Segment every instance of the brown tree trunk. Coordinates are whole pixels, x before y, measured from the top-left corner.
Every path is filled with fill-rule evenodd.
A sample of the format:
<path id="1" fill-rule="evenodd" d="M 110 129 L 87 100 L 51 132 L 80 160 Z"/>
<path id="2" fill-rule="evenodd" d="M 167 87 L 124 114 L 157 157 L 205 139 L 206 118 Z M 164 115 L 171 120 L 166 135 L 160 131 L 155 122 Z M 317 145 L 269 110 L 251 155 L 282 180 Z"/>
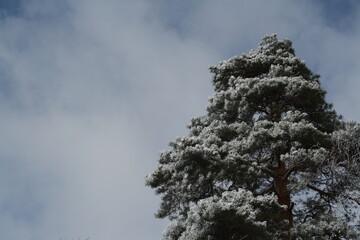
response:
<path id="1" fill-rule="evenodd" d="M 288 170 L 285 163 L 282 161 L 278 160 L 279 165 L 276 169 L 275 171 L 278 177 L 274 179 L 275 191 L 275 192 L 278 198 L 278 203 L 282 205 L 286 205 L 287 206 L 287 210 L 282 214 L 281 219 L 282 220 L 288 220 L 288 225 L 283 228 L 284 232 L 289 232 L 293 225 L 293 218 L 291 206 L 291 201 L 290 194 L 287 188 L 288 181 L 287 180 L 286 174 Z M 288 236 L 282 239 L 287 240 L 292 239 Z"/>
<path id="2" fill-rule="evenodd" d="M 286 205 L 287 209 L 281 216 L 280 220 L 288 220 L 288 224 L 281 230 L 287 232 L 287 236 L 283 236 L 283 240 L 294 240 L 290 236 L 290 230 L 293 226 L 293 217 L 292 210 L 290 193 L 287 188 L 288 180 L 287 181 L 288 175 L 288 169 L 285 162 L 281 160 L 281 156 L 284 152 L 284 149 L 279 148 L 275 152 L 274 156 L 278 166 L 271 169 L 276 172 L 276 176 L 274 179 L 274 183 L 275 193 L 278 198 L 278 203 L 281 205 Z M 281 117 L 282 109 L 275 109 L 270 112 L 272 113 L 272 122 L 281 122 Z M 281 96 L 276 96 L 275 99 L 278 100 Z"/>
<path id="3" fill-rule="evenodd" d="M 287 188 L 288 182 L 288 176 L 290 173 L 287 167 L 285 162 L 281 160 L 281 155 L 287 151 L 283 148 L 279 148 L 274 151 L 273 161 L 277 163 L 277 167 L 270 165 L 269 170 L 272 171 L 274 180 L 274 187 L 275 193 L 278 198 L 278 203 L 281 205 L 285 205 L 287 208 L 280 217 L 279 221 L 286 220 L 289 222 L 282 230 L 287 233 L 283 238 L 283 240 L 294 240 L 290 236 L 290 230 L 293 226 L 293 220 L 292 207 L 290 193 Z M 275 122 L 277 123 L 281 121 L 281 115 L 284 111 L 281 109 L 272 109 L 269 114 L 271 121 Z M 281 95 L 275 95 L 271 101 L 275 102 L 279 101 Z"/>

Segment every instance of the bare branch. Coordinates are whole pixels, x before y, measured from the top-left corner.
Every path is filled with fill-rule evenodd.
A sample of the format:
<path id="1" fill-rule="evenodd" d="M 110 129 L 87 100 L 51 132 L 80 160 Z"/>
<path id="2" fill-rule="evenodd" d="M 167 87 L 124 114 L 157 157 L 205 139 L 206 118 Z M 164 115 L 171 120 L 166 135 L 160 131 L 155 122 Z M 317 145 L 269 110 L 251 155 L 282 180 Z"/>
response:
<path id="1" fill-rule="evenodd" d="M 333 198 L 335 197 L 334 194 L 324 191 L 316 187 L 309 184 L 306 185 L 306 186 L 311 189 L 318 192 L 319 194 L 323 196 L 323 195 Z"/>

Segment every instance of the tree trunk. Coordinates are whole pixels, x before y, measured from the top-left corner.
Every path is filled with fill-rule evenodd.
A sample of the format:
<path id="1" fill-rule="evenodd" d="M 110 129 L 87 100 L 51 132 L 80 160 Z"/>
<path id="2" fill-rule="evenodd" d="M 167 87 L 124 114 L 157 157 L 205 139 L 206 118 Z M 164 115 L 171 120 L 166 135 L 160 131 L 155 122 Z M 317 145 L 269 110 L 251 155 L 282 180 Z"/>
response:
<path id="1" fill-rule="evenodd" d="M 275 170 L 278 177 L 279 178 L 275 178 L 274 182 L 275 186 L 275 192 L 278 198 L 278 203 L 281 205 L 285 205 L 287 206 L 287 210 L 282 214 L 281 219 L 282 220 L 288 220 L 288 225 L 283 228 L 284 231 L 289 232 L 293 225 L 293 218 L 291 206 L 291 201 L 290 194 L 287 188 L 287 184 L 288 182 L 286 177 L 285 177 L 288 170 L 285 163 L 284 162 L 279 160 L 278 162 L 279 164 L 278 168 Z M 288 240 L 292 238 L 289 236 L 283 238 L 284 240 Z"/>
<path id="2" fill-rule="evenodd" d="M 288 169 L 285 162 L 281 160 L 281 155 L 287 150 L 280 148 L 275 151 L 274 156 L 278 166 L 274 168 L 276 175 L 274 179 L 274 183 L 275 193 L 278 198 L 278 203 L 281 205 L 286 205 L 287 207 L 286 211 L 282 215 L 280 220 L 288 220 L 288 224 L 283 228 L 283 231 L 287 232 L 287 236 L 283 236 L 283 240 L 292 240 L 290 237 L 290 230 L 293 226 L 293 218 L 290 193 L 287 188 L 288 181 L 287 176 Z M 280 109 L 273 109 L 271 112 L 273 122 L 280 122 L 281 118 L 282 110 Z M 273 100 L 278 101 L 280 97 L 278 94 Z"/>

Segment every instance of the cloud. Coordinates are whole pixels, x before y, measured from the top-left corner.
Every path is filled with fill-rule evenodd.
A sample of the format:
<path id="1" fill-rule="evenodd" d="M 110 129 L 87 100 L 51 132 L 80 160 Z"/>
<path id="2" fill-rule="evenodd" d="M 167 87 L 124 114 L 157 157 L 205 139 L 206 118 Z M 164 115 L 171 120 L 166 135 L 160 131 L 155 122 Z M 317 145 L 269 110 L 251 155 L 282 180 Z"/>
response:
<path id="1" fill-rule="evenodd" d="M 210 86 L 206 87 L 208 79 L 207 66 L 212 55 L 203 49 L 200 43 L 180 40 L 174 34 L 145 19 L 149 8 L 146 4 L 106 2 L 100 5 L 96 2 L 74 2 L 56 12 L 56 7 L 37 1 L 33 1 L 24 7 L 24 17 L 7 18 L 1 25 L 2 34 L 7 36 L 0 41 L 1 54 L 2 84 L 7 87 L 1 92 L 2 106 L 1 147 L 3 165 L 10 165 L 14 174 L 6 174 L 7 168 L 2 169 L 2 174 L 8 181 L 4 183 L 2 196 L 4 210 L 0 220 L 3 232 L 8 239 L 67 239 L 89 236 L 93 239 L 130 239 L 159 238 L 164 225 L 162 221 L 156 221 L 153 217 L 159 202 L 152 192 L 144 186 L 144 176 L 154 168 L 158 152 L 175 133 L 172 129 L 177 125 L 178 133 L 182 133 L 192 113 L 203 111 Z M 199 99 L 202 91 L 203 99 Z"/>
<path id="2" fill-rule="evenodd" d="M 22 2 L 20 15 L 6 17 L 0 24 L 0 80 L 1 148 L 0 175 L 0 229 L 5 239 L 69 239 L 88 236 L 92 239 L 159 239 L 166 222 L 153 219 L 160 199 L 144 186 L 144 176 L 155 168 L 158 151 L 167 148 L 166 143 L 177 136 L 186 134 L 185 126 L 193 116 L 204 114 L 208 97 L 211 93 L 210 75 L 206 67 L 227 58 L 253 49 L 264 34 L 276 32 L 282 37 L 293 39 L 298 54 L 309 62 L 310 66 L 324 76 L 324 83 L 340 112 L 347 113 L 353 118 L 359 117 L 353 103 L 357 101 L 357 84 L 359 53 L 356 47 L 359 39 L 359 29 L 353 28 L 344 33 L 326 23 L 319 13 L 320 9 L 310 1 L 300 3 L 293 1 L 232 1 L 218 2 L 200 1 L 195 4 L 189 1 L 175 1 L 174 5 L 163 1 L 97 1 L 93 0 L 59 1 L 30 0 Z M 358 21 L 359 14 L 355 14 L 352 21 Z"/>

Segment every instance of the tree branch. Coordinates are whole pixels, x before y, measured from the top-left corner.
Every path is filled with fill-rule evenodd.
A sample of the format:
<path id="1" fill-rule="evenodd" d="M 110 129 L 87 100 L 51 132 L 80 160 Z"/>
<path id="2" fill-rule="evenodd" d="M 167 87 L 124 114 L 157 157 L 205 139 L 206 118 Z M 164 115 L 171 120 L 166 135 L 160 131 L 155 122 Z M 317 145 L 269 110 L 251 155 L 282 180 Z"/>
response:
<path id="1" fill-rule="evenodd" d="M 318 192 L 320 195 L 324 195 L 329 197 L 334 198 L 334 195 L 328 192 L 322 190 L 316 187 L 309 184 L 306 185 L 306 186 L 311 189 Z"/>
<path id="2" fill-rule="evenodd" d="M 274 193 L 275 191 L 275 189 L 273 183 L 272 184 L 272 185 L 262 191 L 255 195 L 259 195 L 259 196 L 273 191 Z"/>
<path id="3" fill-rule="evenodd" d="M 283 178 L 285 180 L 287 180 L 291 173 L 296 172 L 294 171 L 298 171 L 306 168 L 299 166 L 293 166 L 295 167 L 290 167 L 292 168 L 288 169 Z"/>
<path id="4" fill-rule="evenodd" d="M 352 198 L 354 197 L 347 196 L 347 198 L 353 201 L 360 206 L 360 200 L 358 199 Z"/>
<path id="5" fill-rule="evenodd" d="M 266 168 L 261 168 L 262 171 L 268 174 L 275 179 L 280 179 L 281 177 L 276 174 L 277 173 L 273 171 L 272 168 L 269 168 L 269 164 Z"/>

